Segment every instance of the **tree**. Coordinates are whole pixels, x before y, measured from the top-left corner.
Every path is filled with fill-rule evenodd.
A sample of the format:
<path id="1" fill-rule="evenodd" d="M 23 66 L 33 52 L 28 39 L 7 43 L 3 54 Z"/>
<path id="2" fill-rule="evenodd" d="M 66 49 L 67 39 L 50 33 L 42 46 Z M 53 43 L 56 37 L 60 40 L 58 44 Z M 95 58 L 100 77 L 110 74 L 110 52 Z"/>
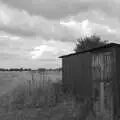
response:
<path id="1" fill-rule="evenodd" d="M 100 37 L 96 35 L 93 35 L 89 37 L 88 36 L 84 38 L 80 38 L 78 39 L 77 40 L 78 44 L 77 42 L 75 49 L 73 50 L 76 52 L 80 52 L 90 49 L 105 45 L 107 42 L 108 41 L 101 41 Z"/>

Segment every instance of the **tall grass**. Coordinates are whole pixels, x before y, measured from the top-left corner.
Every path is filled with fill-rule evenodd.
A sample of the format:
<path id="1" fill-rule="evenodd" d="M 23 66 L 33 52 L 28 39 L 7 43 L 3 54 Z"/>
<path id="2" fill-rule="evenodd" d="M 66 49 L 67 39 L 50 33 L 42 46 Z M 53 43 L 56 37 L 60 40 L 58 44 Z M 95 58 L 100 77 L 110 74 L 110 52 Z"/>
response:
<path id="1" fill-rule="evenodd" d="M 40 72 L 40 80 L 38 81 L 37 82 L 34 78 L 34 72 L 31 72 L 31 80 L 28 80 L 23 83 L 25 84 L 21 84 L 17 85 L 15 89 L 4 95 L 0 98 L 0 106 L 6 110 L 7 111 L 14 109 L 32 108 L 36 108 L 37 107 L 42 108 L 55 106 L 57 103 L 62 102 L 63 98 L 62 85 L 60 80 L 54 82 L 48 77 L 46 72 Z"/>
<path id="2" fill-rule="evenodd" d="M 62 88 L 62 81 L 60 80 L 55 81 L 57 82 L 53 82 L 53 80 L 48 77 L 46 72 L 41 72 L 39 73 L 39 77 L 40 79 L 38 81 L 34 78 L 35 74 L 36 73 L 32 72 L 29 74 L 31 75 L 31 79 L 24 82 L 24 84 L 19 84 L 14 90 L 10 91 L 6 94 L 0 97 L 0 115 L 2 111 L 2 113 L 8 112 L 8 114 L 14 114 L 18 115 L 19 114 L 15 112 L 17 111 L 20 112 L 24 115 L 19 115 L 20 116 L 18 117 L 22 117 L 27 115 L 27 112 L 29 112 L 29 116 L 34 114 L 35 116 L 42 119 L 42 117 L 41 116 L 51 116 L 52 119 L 66 120 L 70 119 L 72 120 L 76 119 L 83 118 L 82 111 L 80 103 L 76 102 L 76 99 L 70 94 L 67 95 L 63 93 Z M 43 115 L 41 110 L 37 112 L 38 109 L 35 108 L 45 108 L 51 108 L 50 112 L 46 112 L 46 109 L 45 109 L 45 113 L 43 110 L 44 115 Z M 5 114 L 1 117 L 1 114 L 0 117 L 0 118 L 9 116 L 10 115 Z M 36 109 L 31 109 L 27 109 L 28 111 L 24 111 L 27 110 L 24 108 L 34 108 Z M 12 115 L 15 120 L 14 116 L 16 115 Z M 30 111 L 31 110 L 32 110 L 32 112 L 31 114 Z M 36 112 L 34 113 L 33 112 L 34 110 Z M 31 119 L 32 120 L 36 118 Z"/>

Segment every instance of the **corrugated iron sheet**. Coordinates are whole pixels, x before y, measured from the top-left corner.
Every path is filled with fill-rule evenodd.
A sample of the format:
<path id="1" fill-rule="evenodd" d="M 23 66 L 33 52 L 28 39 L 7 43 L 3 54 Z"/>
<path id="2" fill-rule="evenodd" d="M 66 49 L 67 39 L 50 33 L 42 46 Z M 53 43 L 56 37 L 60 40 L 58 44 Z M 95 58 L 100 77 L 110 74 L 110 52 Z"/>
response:
<path id="1" fill-rule="evenodd" d="M 63 59 L 63 83 L 65 91 L 73 92 L 74 94 L 78 94 L 85 97 L 89 97 L 93 95 L 92 90 L 93 81 L 110 80 L 113 78 L 114 74 L 113 69 L 112 69 L 114 65 L 113 62 L 114 62 L 114 58 L 112 48 L 108 48 L 110 49 L 105 49 L 100 51 L 94 52 L 87 52 L 83 54 L 74 55 L 74 56 L 65 57 L 61 58 Z"/>
<path id="2" fill-rule="evenodd" d="M 67 58 L 68 57 L 64 58 L 63 59 L 63 81 L 65 90 L 68 91 L 73 92 L 75 94 L 80 94 L 80 95 L 85 97 L 86 96 L 91 96 L 92 92 L 92 84 L 91 69 L 90 70 L 91 64 L 91 55 L 88 53 L 85 54 L 77 55 L 73 57 L 72 56 Z"/>
<path id="3" fill-rule="evenodd" d="M 114 63 L 114 59 L 112 51 L 110 52 L 108 52 L 96 54 L 92 54 L 92 79 L 95 80 L 110 80 L 113 75 L 113 70 L 112 72 L 113 68 L 112 70 Z"/>
<path id="4" fill-rule="evenodd" d="M 81 54 L 71 55 L 67 57 L 64 57 L 62 58 L 63 62 L 63 81 L 64 87 L 66 91 L 71 91 L 75 94 L 79 94 L 82 97 L 91 97 L 93 94 L 93 83 L 99 82 L 102 80 L 106 82 L 112 81 L 112 89 L 111 91 L 113 95 L 114 113 L 114 119 L 116 116 L 120 116 L 120 47 L 112 47 L 110 48 L 106 48 L 92 52 L 86 52 Z"/>

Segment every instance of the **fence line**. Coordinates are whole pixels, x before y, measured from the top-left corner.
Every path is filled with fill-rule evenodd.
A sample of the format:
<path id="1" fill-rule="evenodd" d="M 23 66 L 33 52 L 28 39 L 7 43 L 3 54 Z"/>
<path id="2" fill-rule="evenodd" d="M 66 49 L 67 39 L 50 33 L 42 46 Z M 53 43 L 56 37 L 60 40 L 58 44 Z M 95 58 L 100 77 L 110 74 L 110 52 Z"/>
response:
<path id="1" fill-rule="evenodd" d="M 41 79 L 37 80 L 35 78 L 35 74 L 37 73 L 33 72 L 29 73 L 31 74 L 31 80 L 27 80 L 25 83 L 25 96 L 29 98 L 31 96 L 35 96 L 36 93 L 38 97 L 39 95 L 41 100 L 42 99 L 40 90 L 41 90 L 46 93 L 44 94 L 45 98 L 45 102 L 50 105 L 52 105 L 61 100 L 57 97 L 60 96 L 61 96 L 60 93 L 61 86 L 59 85 L 57 84 L 59 83 L 53 83 L 52 81 L 48 76 L 48 72 L 46 71 L 41 71 L 43 72 L 39 72 L 39 78 Z"/>
<path id="2" fill-rule="evenodd" d="M 62 95 L 61 93 L 62 89 L 61 85 L 58 81 L 54 83 L 50 78 L 47 71 L 37 73 L 39 76 L 39 80 L 36 80 L 35 77 L 36 73 L 35 72 L 31 72 L 30 75 L 31 75 L 31 79 L 29 80 L 25 80 L 23 84 L 18 85 L 14 90 L 8 92 L 10 93 L 3 95 L 0 99 L 0 107 L 2 107 L 6 109 L 8 111 L 14 108 L 21 108 L 26 106 L 27 107 L 41 107 L 46 105 L 49 106 L 53 106 L 57 103 L 61 101 Z"/>

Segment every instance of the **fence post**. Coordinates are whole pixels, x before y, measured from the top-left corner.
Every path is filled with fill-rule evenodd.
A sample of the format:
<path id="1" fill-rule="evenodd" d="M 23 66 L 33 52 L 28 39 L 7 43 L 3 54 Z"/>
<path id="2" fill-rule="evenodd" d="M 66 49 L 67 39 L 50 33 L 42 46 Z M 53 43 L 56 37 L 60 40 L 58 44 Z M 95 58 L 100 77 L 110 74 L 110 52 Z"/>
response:
<path id="1" fill-rule="evenodd" d="M 104 82 L 101 82 L 100 85 L 100 108 L 101 120 L 103 120 L 104 114 Z"/>

